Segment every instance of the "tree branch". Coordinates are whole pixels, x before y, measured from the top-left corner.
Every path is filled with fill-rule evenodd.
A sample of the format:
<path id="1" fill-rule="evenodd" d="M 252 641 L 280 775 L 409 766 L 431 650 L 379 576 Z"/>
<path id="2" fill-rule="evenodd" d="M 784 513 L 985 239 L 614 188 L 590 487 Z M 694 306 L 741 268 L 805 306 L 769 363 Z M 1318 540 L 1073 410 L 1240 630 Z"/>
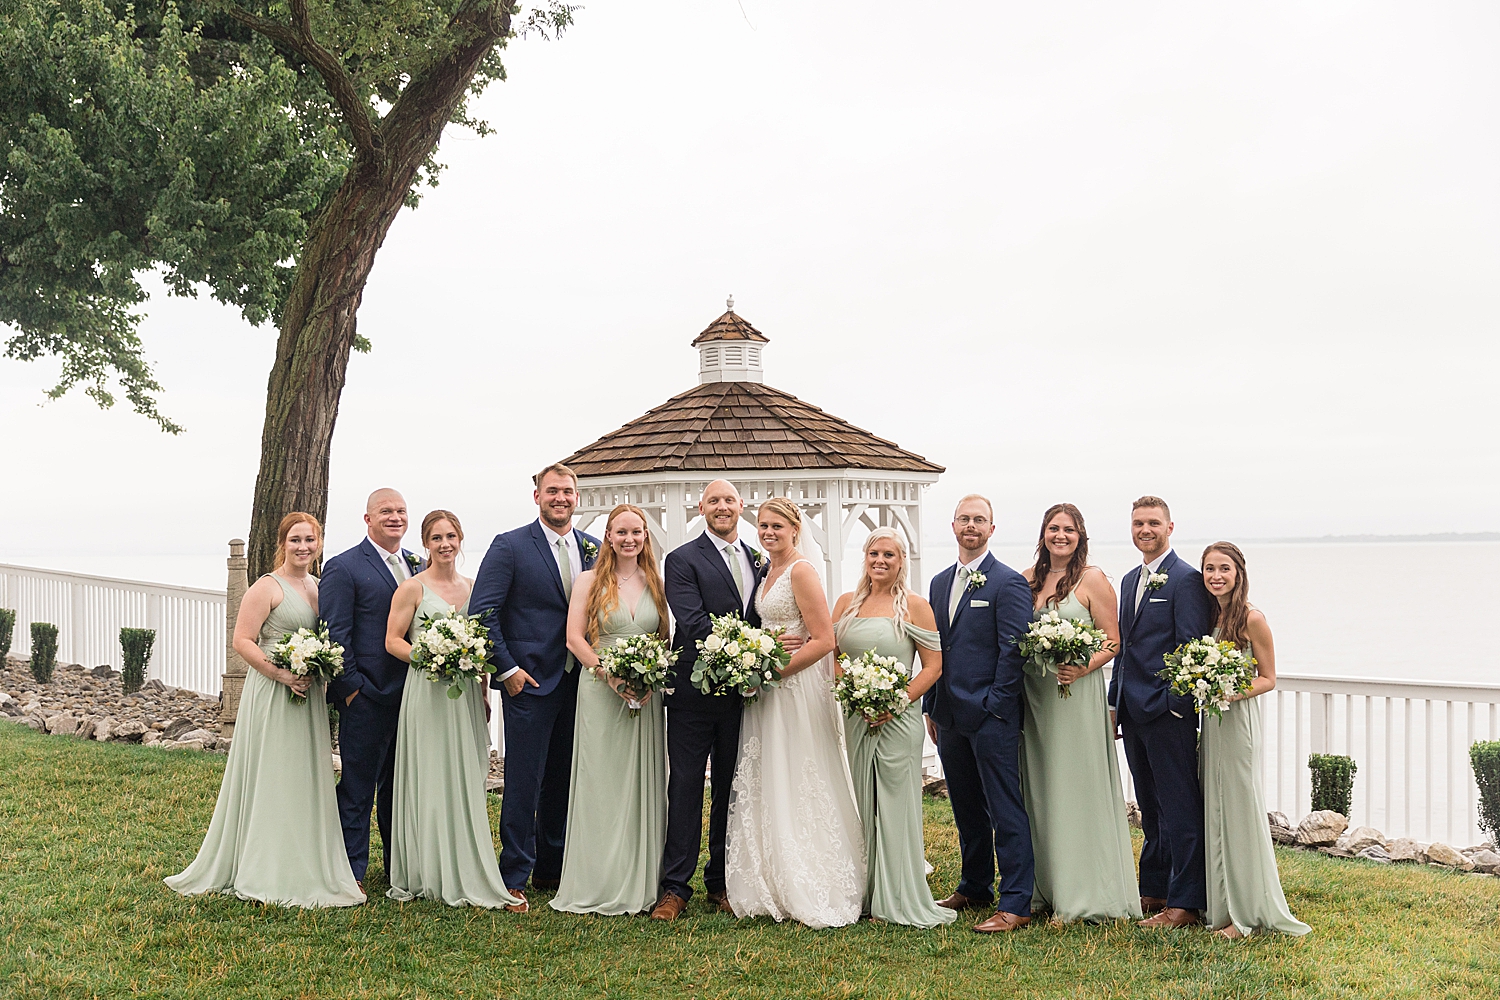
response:
<path id="1" fill-rule="evenodd" d="M 305 58 L 319 73 L 351 132 L 356 149 L 362 158 L 378 159 L 384 147 L 379 133 L 371 122 L 368 104 L 360 98 L 352 79 L 338 58 L 318 43 L 312 33 L 306 0 L 290 0 L 295 28 L 254 14 L 235 4 L 225 4 L 224 9 L 230 17 L 254 31 L 293 50 Z"/>
<path id="2" fill-rule="evenodd" d="M 383 130 L 393 149 L 411 147 L 407 154 L 426 143 L 429 148 L 437 137 L 426 135 L 436 120 L 438 134 L 464 95 L 479 63 L 495 44 L 509 36 L 511 29 L 511 8 L 509 4 L 492 0 L 477 0 L 463 5 L 450 20 L 449 30 L 464 37 L 440 59 L 412 78 L 386 116 Z M 434 109 L 446 108 L 435 119 Z M 421 155 L 426 156 L 429 149 L 422 149 Z"/>

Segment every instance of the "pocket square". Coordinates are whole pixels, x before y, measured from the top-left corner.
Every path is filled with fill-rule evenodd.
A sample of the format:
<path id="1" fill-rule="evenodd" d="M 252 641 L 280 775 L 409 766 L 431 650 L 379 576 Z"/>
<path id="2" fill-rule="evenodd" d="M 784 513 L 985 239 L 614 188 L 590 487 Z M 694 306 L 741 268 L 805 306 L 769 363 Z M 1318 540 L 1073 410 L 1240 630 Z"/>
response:
<path id="1" fill-rule="evenodd" d="M 971 600 L 969 607 L 988 607 L 990 602 L 983 600 Z"/>
<path id="2" fill-rule="evenodd" d="M 1169 599 L 1150 598 L 1148 603 L 1166 603 Z"/>

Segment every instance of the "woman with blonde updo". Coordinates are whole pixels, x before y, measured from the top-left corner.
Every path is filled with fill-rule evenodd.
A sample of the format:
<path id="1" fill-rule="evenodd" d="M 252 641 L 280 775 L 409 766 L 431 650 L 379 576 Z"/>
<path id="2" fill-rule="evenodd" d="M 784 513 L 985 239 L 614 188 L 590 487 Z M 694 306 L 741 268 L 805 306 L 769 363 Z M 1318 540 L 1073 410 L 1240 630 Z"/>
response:
<path id="1" fill-rule="evenodd" d="M 844 719 L 849 764 L 866 844 L 868 877 L 864 908 L 872 918 L 905 925 L 929 928 L 954 922 L 958 911 L 936 905 L 926 882 L 922 804 L 922 757 L 924 732 L 920 701 L 942 673 L 941 640 L 932 608 L 926 600 L 908 590 L 906 545 L 897 530 L 884 526 L 873 531 L 865 541 L 862 573 L 854 591 L 841 596 L 833 609 L 839 653 L 854 659 L 869 651 L 898 660 L 907 673 L 908 710 L 867 723 L 864 718 L 846 714 Z"/>
<path id="2" fill-rule="evenodd" d="M 621 504 L 608 515 L 603 546 L 595 567 L 580 574 L 572 589 L 567 627 L 567 646 L 587 675 L 579 682 L 566 831 L 560 885 L 549 905 L 563 912 L 627 915 L 650 910 L 656 901 L 666 834 L 666 780 L 665 713 L 661 696 L 629 689 L 622 680 L 600 673 L 598 651 L 621 638 L 653 634 L 669 641 L 669 616 L 662 579 L 653 550 L 645 513 L 635 505 Z"/>
<path id="3" fill-rule="evenodd" d="M 198 855 L 187 869 L 164 882 L 184 896 L 216 891 L 259 902 L 302 907 L 349 906 L 366 902 L 350 869 L 337 809 L 324 685 L 272 664 L 269 657 L 284 635 L 318 625 L 318 586 L 310 571 L 322 548 L 321 524 L 312 515 L 293 511 L 280 521 L 274 569 L 246 591 L 234 626 L 233 648 L 251 667 L 241 695 L 236 729 L 213 817 Z M 295 704 L 288 694 L 306 697 Z"/>
<path id="4" fill-rule="evenodd" d="M 834 631 L 819 572 L 798 551 L 802 512 L 790 499 L 777 497 L 762 503 L 757 515 L 760 546 L 770 557 L 770 568 L 757 593 L 756 606 L 763 627 L 805 639 L 782 672 L 780 686 L 765 691 L 743 710 L 739 755 L 733 783 L 726 848 L 727 899 L 737 917 L 767 915 L 778 921 L 789 918 L 815 929 L 857 922 L 865 893 L 865 856 L 862 828 L 843 745 L 841 715 L 832 694 Z"/>
<path id="5" fill-rule="evenodd" d="M 458 698 L 448 697 L 449 684 L 409 665 L 402 696 L 395 746 L 391 843 L 386 845 L 386 867 L 390 877 L 389 897 L 404 902 L 426 897 L 455 907 L 464 905 L 523 912 L 524 902 L 507 891 L 499 874 L 488 817 L 485 783 L 489 771 L 488 676 L 463 682 Z M 474 581 L 458 574 L 457 566 L 464 535 L 457 515 L 442 509 L 429 512 L 421 523 L 421 542 L 427 552 L 427 567 L 399 585 L 392 599 L 385 641 L 387 653 L 410 665 L 415 636 L 431 619 L 467 612 Z"/>

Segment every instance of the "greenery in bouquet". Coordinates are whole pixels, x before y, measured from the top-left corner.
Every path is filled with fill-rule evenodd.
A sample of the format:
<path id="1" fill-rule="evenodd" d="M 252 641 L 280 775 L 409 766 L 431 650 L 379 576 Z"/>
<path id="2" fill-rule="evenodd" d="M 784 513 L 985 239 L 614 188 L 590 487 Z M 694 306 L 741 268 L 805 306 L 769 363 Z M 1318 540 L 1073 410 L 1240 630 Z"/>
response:
<path id="1" fill-rule="evenodd" d="M 877 655 L 873 650 L 867 650 L 857 657 L 841 656 L 839 660 L 840 672 L 833 685 L 833 695 L 844 707 L 847 714 L 860 716 L 872 727 L 885 717 L 901 714 L 912 703 L 906 691 L 910 676 L 906 666 L 893 657 Z"/>
<path id="2" fill-rule="evenodd" d="M 452 606 L 447 613 L 426 618 L 415 634 L 411 654 L 411 664 L 426 675 L 432 683 L 448 682 L 447 696 L 453 700 L 461 697 L 466 682 L 483 678 L 495 669 L 489 658 L 492 649 L 488 628 L 480 623 L 478 619 L 458 612 Z"/>
<path id="3" fill-rule="evenodd" d="M 319 622 L 316 629 L 300 628 L 294 633 L 285 633 L 281 641 L 274 645 L 270 659 L 273 665 L 287 670 L 299 677 L 308 677 L 314 682 L 325 682 L 343 673 L 344 648 L 330 639 L 326 623 Z M 290 701 L 296 705 L 306 704 L 307 695 L 299 695 L 289 689 Z"/>
<path id="4" fill-rule="evenodd" d="M 670 693 L 671 669 L 680 654 L 656 633 L 619 638 L 599 649 L 599 670 L 607 676 L 622 680 L 629 696 L 627 703 L 631 717 L 637 717 L 649 692 L 664 691 Z"/>
<path id="5" fill-rule="evenodd" d="M 711 617 L 711 631 L 709 636 L 696 642 L 698 654 L 690 680 L 701 693 L 713 696 L 741 695 L 749 704 L 757 699 L 762 689 L 779 686 L 780 673 L 790 661 L 791 655 L 780 642 L 778 631 L 753 627 L 734 613 Z"/>
<path id="6" fill-rule="evenodd" d="M 1174 694 L 1193 697 L 1198 711 L 1219 717 L 1237 696 L 1250 690 L 1254 675 L 1255 659 L 1228 642 L 1217 642 L 1211 636 L 1186 642 L 1173 652 L 1164 655 L 1165 666 L 1157 675 L 1168 680 Z"/>
<path id="7" fill-rule="evenodd" d="M 1059 666 L 1087 666 L 1094 655 L 1110 645 L 1104 631 L 1080 619 L 1065 619 L 1054 609 L 1037 617 L 1018 643 L 1019 650 L 1031 666 L 1042 672 L 1056 674 Z M 1071 697 L 1070 685 L 1058 682 L 1058 695 L 1062 698 Z"/>

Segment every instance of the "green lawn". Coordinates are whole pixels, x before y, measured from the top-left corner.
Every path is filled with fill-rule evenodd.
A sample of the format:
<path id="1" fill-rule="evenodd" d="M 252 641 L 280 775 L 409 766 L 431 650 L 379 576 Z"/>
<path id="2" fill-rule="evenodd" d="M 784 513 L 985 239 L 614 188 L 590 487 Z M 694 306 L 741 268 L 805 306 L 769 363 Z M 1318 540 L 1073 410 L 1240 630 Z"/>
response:
<path id="1" fill-rule="evenodd" d="M 821 932 L 707 913 L 698 896 L 685 919 L 666 926 L 641 918 L 590 918 L 554 913 L 543 903 L 525 917 L 388 901 L 378 877 L 369 886 L 376 901 L 362 908 L 312 912 L 263 907 L 221 897 L 182 899 L 160 883 L 192 860 L 211 814 L 224 757 L 49 737 L 6 723 L 0 734 L 0 995 L 11 997 L 543 997 L 553 1000 L 576 997 L 1349 997 L 1474 998 L 1500 993 L 1500 880 L 1284 852 L 1278 856 L 1292 909 L 1314 928 L 1309 938 L 1222 942 L 1196 930 L 1165 935 L 1122 925 L 1054 929 L 1039 923 L 1017 934 L 983 938 L 962 922 L 949 930 L 919 931 L 872 924 Z M 927 833 L 934 885 L 945 892 L 957 877 L 956 835 L 945 803 L 929 803 Z"/>

